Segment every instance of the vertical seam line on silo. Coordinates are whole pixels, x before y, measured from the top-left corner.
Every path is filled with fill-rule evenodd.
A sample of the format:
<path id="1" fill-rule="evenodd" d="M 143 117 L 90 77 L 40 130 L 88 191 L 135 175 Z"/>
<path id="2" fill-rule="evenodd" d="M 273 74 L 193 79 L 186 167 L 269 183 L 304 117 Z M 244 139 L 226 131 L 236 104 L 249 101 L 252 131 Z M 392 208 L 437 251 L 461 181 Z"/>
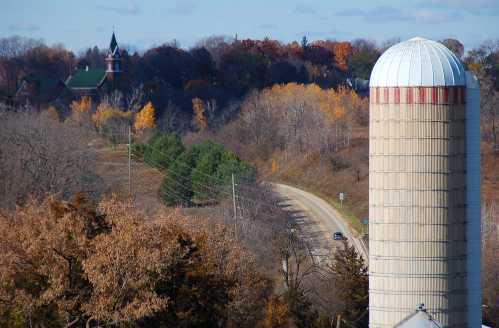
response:
<path id="1" fill-rule="evenodd" d="M 435 50 L 434 47 L 430 47 L 429 49 L 434 53 L 436 59 L 440 65 L 438 65 L 436 66 L 440 69 L 443 80 L 442 86 L 445 88 L 447 84 L 446 85 L 445 73 L 442 62 L 439 55 Z M 437 99 L 437 103 L 441 103 L 441 99 Z"/>
<path id="2" fill-rule="evenodd" d="M 434 88 L 436 84 L 435 79 L 435 73 L 433 67 L 433 63 L 431 59 L 431 57 L 429 53 L 429 50 L 426 44 L 423 44 L 423 46 L 425 49 L 426 50 L 425 53 L 428 59 L 431 69 L 432 75 L 432 79 L 431 84 Z"/>
<path id="3" fill-rule="evenodd" d="M 420 72 L 419 70 L 420 75 L 419 78 L 420 78 L 419 82 L 419 86 L 422 86 L 423 78 L 423 64 L 421 60 L 421 42 L 419 41 L 417 41 L 418 55 L 417 59 L 418 57 Z M 418 91 L 418 98 L 419 96 L 419 89 Z"/>

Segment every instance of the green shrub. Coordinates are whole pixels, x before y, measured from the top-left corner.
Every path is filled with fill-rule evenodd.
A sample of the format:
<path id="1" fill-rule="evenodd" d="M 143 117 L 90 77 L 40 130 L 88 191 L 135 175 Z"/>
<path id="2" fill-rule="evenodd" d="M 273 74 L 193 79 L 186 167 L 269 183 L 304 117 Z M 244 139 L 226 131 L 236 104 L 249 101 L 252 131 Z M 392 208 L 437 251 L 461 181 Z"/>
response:
<path id="1" fill-rule="evenodd" d="M 232 173 L 239 178 L 243 177 L 247 180 L 256 180 L 256 169 L 250 164 L 240 160 L 232 151 L 226 150 L 223 146 L 210 141 L 205 141 L 195 145 L 188 151 L 186 151 L 179 137 L 173 134 L 155 135 L 147 146 L 137 145 L 136 151 L 139 157 L 143 151 L 144 161 L 153 167 L 164 168 L 165 176 L 160 189 L 160 196 L 164 203 L 168 205 L 182 204 L 187 205 L 194 200 L 199 203 L 204 203 L 218 200 L 222 194 L 222 190 L 230 186 Z"/>
<path id="2" fill-rule="evenodd" d="M 179 136 L 175 134 L 160 134 L 153 137 L 149 142 L 145 150 L 144 155 L 144 161 L 150 165 L 157 168 L 162 169 L 168 169 L 173 162 L 186 150 Z"/>
<path id="3" fill-rule="evenodd" d="M 170 168 L 166 174 L 160 189 L 160 193 L 161 198 L 166 205 L 182 204 L 187 205 L 189 204 L 194 194 L 192 186 L 192 176 L 193 162 L 192 157 L 188 152 L 184 152 L 171 164 Z"/>
<path id="4" fill-rule="evenodd" d="M 207 142 L 199 145 L 196 149 L 195 147 L 192 155 L 195 162 L 195 169 L 193 172 L 192 176 L 194 195 L 195 198 L 200 201 L 206 201 L 218 198 L 218 194 L 220 189 L 220 182 L 218 181 L 216 172 L 221 161 L 221 157 L 223 152 L 223 147 L 217 144 L 211 142 Z"/>
<path id="5" fill-rule="evenodd" d="M 143 161 L 144 159 L 144 154 L 146 149 L 146 145 L 142 144 L 132 144 L 131 149 L 132 158 L 139 161 Z"/>
<path id="6" fill-rule="evenodd" d="M 247 181 L 256 181 L 257 172 L 255 167 L 248 163 L 239 159 L 235 153 L 229 150 L 225 150 L 222 155 L 220 162 L 218 166 L 216 175 L 219 181 L 222 181 L 226 184 L 230 184 L 232 174 L 234 174 L 236 178 L 241 179 L 241 178 Z"/>

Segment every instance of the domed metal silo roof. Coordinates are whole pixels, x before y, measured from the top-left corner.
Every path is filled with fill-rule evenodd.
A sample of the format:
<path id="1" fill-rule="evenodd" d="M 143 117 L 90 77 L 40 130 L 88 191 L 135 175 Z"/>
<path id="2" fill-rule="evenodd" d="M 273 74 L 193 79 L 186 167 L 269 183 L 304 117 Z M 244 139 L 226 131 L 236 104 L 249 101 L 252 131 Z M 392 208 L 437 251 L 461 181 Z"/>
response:
<path id="1" fill-rule="evenodd" d="M 440 86 L 462 86 L 466 85 L 465 71 L 462 63 L 459 58 L 441 43 L 417 37 L 395 45 L 386 50 L 378 60 L 373 69 L 370 80 L 370 87 L 408 87 L 423 86 L 427 87 Z"/>

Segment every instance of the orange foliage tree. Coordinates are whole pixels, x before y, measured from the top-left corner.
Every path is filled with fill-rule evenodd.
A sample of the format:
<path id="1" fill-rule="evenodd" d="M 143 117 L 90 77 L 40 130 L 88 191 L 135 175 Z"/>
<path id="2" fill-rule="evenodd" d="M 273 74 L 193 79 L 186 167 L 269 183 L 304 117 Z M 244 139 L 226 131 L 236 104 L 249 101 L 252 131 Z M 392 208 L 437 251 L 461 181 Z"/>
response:
<path id="1" fill-rule="evenodd" d="M 344 71 L 348 70 L 348 60 L 351 55 L 353 50 L 351 44 L 348 42 L 336 42 L 333 47 L 333 51 L 335 58 L 335 64 L 337 68 Z"/>
<path id="2" fill-rule="evenodd" d="M 67 120 L 81 125 L 90 121 L 92 106 L 92 101 L 90 97 L 84 95 L 80 100 L 76 100 L 72 102 L 70 106 L 71 110 L 71 114 Z"/>
<path id="3" fill-rule="evenodd" d="M 138 320 L 147 326 L 212 326 L 213 322 L 225 322 L 229 326 L 240 324 L 253 328 L 264 315 L 266 298 L 260 294 L 269 288 L 268 282 L 258 274 L 252 256 L 241 248 L 223 226 L 191 225 L 183 217 L 159 217 L 152 221 L 144 219 L 131 203 L 113 199 L 101 202 L 97 208 L 88 204 L 79 196 L 74 202 L 61 202 L 51 198 L 40 204 L 32 201 L 10 213 L 0 212 L 0 321 L 10 327 L 15 324 L 25 327 L 32 321 L 38 327 L 93 327 L 97 324 L 107 326 L 135 326 Z"/>
<path id="4" fill-rule="evenodd" d="M 135 121 L 134 126 L 135 130 L 140 131 L 147 129 L 153 129 L 155 126 L 155 111 L 153 106 L 151 102 L 148 102 L 137 114 L 135 118 Z"/>
<path id="5" fill-rule="evenodd" d="M 293 83 L 289 83 L 285 85 L 277 85 L 249 95 L 242 105 L 240 139 L 259 149 L 260 155 L 266 154 L 270 155 L 274 149 L 284 149 L 288 151 L 309 154 L 316 153 L 325 154 L 331 151 L 336 151 L 342 147 L 348 146 L 353 125 L 364 124 L 366 121 L 368 104 L 366 99 L 360 97 L 352 90 L 342 87 L 337 90 L 331 89 L 323 89 L 315 84 L 304 85 Z"/>
<path id="6" fill-rule="evenodd" d="M 50 118 L 56 121 L 59 121 L 60 119 L 58 112 L 56 108 L 52 106 L 49 106 L 47 110 L 47 113 Z"/>
<path id="7" fill-rule="evenodd" d="M 279 170 L 279 165 L 276 160 L 272 160 L 271 169 L 271 174 L 276 174 Z"/>
<path id="8" fill-rule="evenodd" d="M 270 300 L 267 304 L 266 313 L 264 323 L 264 327 L 269 328 L 283 328 L 289 326 L 289 310 L 287 304 L 276 298 Z"/>
<path id="9" fill-rule="evenodd" d="M 197 128 L 201 131 L 203 131 L 208 127 L 208 123 L 205 114 L 205 104 L 202 100 L 198 98 L 193 98 L 192 101 L 193 108 L 194 114 L 193 122 Z"/>
<path id="10" fill-rule="evenodd" d="M 130 111 L 126 112 L 121 111 L 117 108 L 113 107 L 106 103 L 101 103 L 97 108 L 96 112 L 92 116 L 92 120 L 96 127 L 100 130 L 104 125 L 107 121 L 114 119 L 122 119 L 128 121 L 131 119 L 132 114 Z"/>

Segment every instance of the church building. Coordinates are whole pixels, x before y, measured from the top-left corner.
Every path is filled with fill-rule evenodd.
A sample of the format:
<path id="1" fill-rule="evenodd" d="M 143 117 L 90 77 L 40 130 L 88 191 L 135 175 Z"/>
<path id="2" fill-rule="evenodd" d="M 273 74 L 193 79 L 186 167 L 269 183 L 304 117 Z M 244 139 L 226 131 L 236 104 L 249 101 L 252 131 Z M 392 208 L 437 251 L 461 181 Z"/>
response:
<path id="1" fill-rule="evenodd" d="M 88 66 L 83 69 L 79 69 L 67 78 L 66 85 L 75 96 L 96 96 L 102 92 L 100 91 L 108 91 L 118 87 L 122 73 L 122 62 L 119 47 L 116 38 L 115 33 L 113 32 L 109 48 L 105 59 L 106 63 L 106 68 L 89 68 Z"/>

